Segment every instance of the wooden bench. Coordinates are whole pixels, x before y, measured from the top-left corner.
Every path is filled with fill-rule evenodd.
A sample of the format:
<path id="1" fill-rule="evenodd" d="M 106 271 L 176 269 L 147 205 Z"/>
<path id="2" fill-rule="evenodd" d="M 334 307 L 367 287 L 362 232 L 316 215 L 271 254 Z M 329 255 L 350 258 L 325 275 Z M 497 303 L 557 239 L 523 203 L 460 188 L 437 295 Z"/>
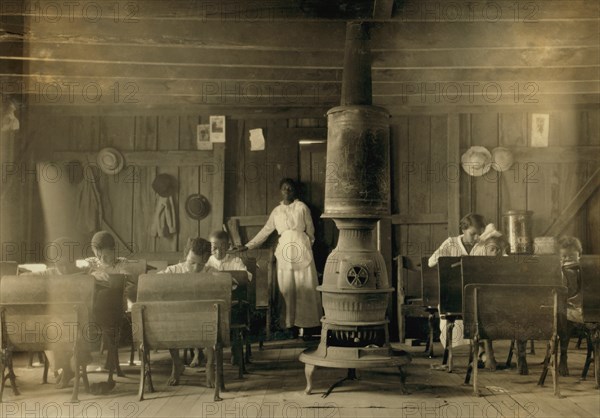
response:
<path id="1" fill-rule="evenodd" d="M 120 330 L 126 310 L 125 293 L 125 288 L 126 276 L 121 274 L 108 274 L 109 286 L 98 288 L 96 294 L 94 310 L 94 320 L 99 326 L 102 331 L 102 336 L 103 346 L 107 346 L 107 364 L 109 372 L 109 381 L 113 381 L 113 372 L 122 377 L 125 375 L 121 369 L 118 354 L 118 349 L 120 337 Z"/>
<path id="2" fill-rule="evenodd" d="M 583 320 L 589 336 L 588 350 L 585 363 L 582 374 L 583 379 L 587 378 L 587 373 L 592 362 L 594 363 L 596 386 L 600 387 L 600 345 L 600 255 L 583 255 L 580 260 L 581 272 L 581 284 Z"/>
<path id="3" fill-rule="evenodd" d="M 406 318 L 419 318 L 428 319 L 429 315 L 423 306 L 423 299 L 422 294 L 423 290 L 421 274 L 421 270 L 414 267 L 410 258 L 400 255 L 393 259 L 397 262 L 397 275 L 398 279 L 397 300 L 398 324 L 400 341 L 404 343 L 406 335 Z M 426 347 L 426 351 L 430 348 Z"/>
<path id="4" fill-rule="evenodd" d="M 238 376 L 241 379 L 246 371 L 245 364 L 249 359 L 250 351 L 249 335 L 251 322 L 251 309 L 254 305 L 253 293 L 254 281 L 250 282 L 247 271 L 221 271 L 224 273 L 230 274 L 237 284 L 232 291 L 232 298 L 231 329 L 233 338 L 232 347 L 232 360 L 235 359 L 238 363 Z M 244 354 L 244 346 L 246 349 L 246 354 Z"/>
<path id="5" fill-rule="evenodd" d="M 477 359 L 479 347 L 479 342 L 483 339 L 495 340 L 500 339 L 506 339 L 522 341 L 537 339 L 549 340 L 550 346 L 544 364 L 543 376 L 547 371 L 549 360 L 553 377 L 554 396 L 560 396 L 558 383 L 557 356 L 559 350 L 558 343 L 558 329 L 559 299 L 566 297 L 566 287 L 562 286 L 523 284 L 493 284 L 477 283 L 465 285 L 463 293 L 463 307 L 464 331 L 465 337 L 472 339 L 469 363 L 473 364 L 473 389 L 475 396 L 479 396 Z"/>
<path id="6" fill-rule="evenodd" d="M 260 248 L 237 254 L 242 260 L 246 266 L 249 272 L 253 274 L 255 298 L 255 312 L 259 312 L 264 313 L 265 317 L 264 326 L 266 340 L 270 340 L 271 336 L 272 306 L 271 302 L 274 298 L 273 292 L 275 288 L 274 281 L 276 278 L 276 273 L 274 251 L 276 240 L 268 239 L 266 243 Z M 246 229 L 249 227 L 261 228 L 269 217 L 265 216 L 233 217 L 228 219 L 225 225 L 232 244 L 238 246 L 248 241 L 249 237 Z M 263 345 L 263 339 L 259 336 L 259 342 L 261 349 Z"/>
<path id="7" fill-rule="evenodd" d="M 463 296 L 465 287 L 470 284 L 492 284 L 515 285 L 539 285 L 562 286 L 561 266 L 559 257 L 554 255 L 546 256 L 513 255 L 504 257 L 484 256 L 467 256 L 461 257 L 461 268 Z M 517 351 L 519 358 L 520 374 L 528 374 L 527 369 L 525 355 L 526 340 L 516 340 L 520 343 Z M 471 370 L 473 365 L 469 365 L 464 383 L 469 383 Z M 510 367 L 513 346 L 512 343 L 507 362 L 507 367 Z M 567 307 L 561 299 L 561 315 Z"/>
<path id="8" fill-rule="evenodd" d="M 448 372 L 452 372 L 453 364 L 453 358 L 452 345 L 454 328 L 457 320 L 462 320 L 462 286 L 461 257 L 438 257 L 438 279 L 439 297 L 440 303 L 439 312 L 440 318 L 447 320 L 446 331 L 446 345 L 443 356 L 442 365 L 448 365 Z"/>
<path id="9" fill-rule="evenodd" d="M 18 263 L 15 261 L 4 261 L 0 262 L 0 277 L 12 275 L 15 276 L 18 274 Z"/>
<path id="10" fill-rule="evenodd" d="M 215 367 L 216 379 L 214 397 L 215 401 L 220 400 L 219 391 L 224 389 L 223 374 L 223 346 L 230 346 L 230 327 L 232 280 L 231 275 L 224 273 L 199 273 L 195 274 L 146 274 L 139 277 L 137 301 L 132 308 L 133 332 L 134 340 L 139 347 L 142 364 L 140 374 L 139 399 L 143 401 L 146 383 L 151 393 L 154 391 L 150 365 L 150 351 L 156 349 L 185 349 L 191 347 L 213 347 L 216 356 Z"/>
<path id="11" fill-rule="evenodd" d="M 90 391 L 85 365 L 80 363 L 81 355 L 90 351 L 89 343 L 97 337 L 94 333 L 95 328 L 91 322 L 95 285 L 95 278 L 87 275 L 59 275 L 46 277 L 42 276 L 27 275 L 25 276 L 4 276 L 0 284 L 0 309 L 1 323 L 0 344 L 4 361 L 2 365 L 2 379 L 0 393 L 1 402 L 6 380 L 9 378 L 14 395 L 18 395 L 12 361 L 12 353 L 51 350 L 72 352 L 75 365 L 75 376 L 72 401 L 78 402 L 79 384 L 80 375 L 83 379 L 85 390 Z M 47 366 L 44 372 L 46 381 Z"/>
<path id="12" fill-rule="evenodd" d="M 439 297 L 439 290 L 438 273 L 437 268 L 430 268 L 428 265 L 428 257 L 421 257 L 421 285 L 422 305 L 428 314 L 428 341 L 427 346 L 429 351 L 428 358 L 434 358 L 434 351 L 433 347 L 434 343 L 434 322 L 435 318 L 438 313 Z"/>

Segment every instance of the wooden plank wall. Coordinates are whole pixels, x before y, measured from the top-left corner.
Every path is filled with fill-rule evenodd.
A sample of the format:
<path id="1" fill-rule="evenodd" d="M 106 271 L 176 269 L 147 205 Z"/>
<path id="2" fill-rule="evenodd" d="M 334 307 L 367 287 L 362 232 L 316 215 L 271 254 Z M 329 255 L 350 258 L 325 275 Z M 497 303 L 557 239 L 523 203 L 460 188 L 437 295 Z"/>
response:
<path id="1" fill-rule="evenodd" d="M 308 124 L 314 127 L 301 126 L 306 119 L 252 119 L 240 119 L 236 121 L 237 129 L 236 135 L 232 135 L 226 146 L 225 207 L 224 216 L 245 216 L 269 214 L 280 201 L 279 182 L 283 177 L 299 178 L 300 171 L 299 162 L 299 139 L 326 139 L 325 119 L 309 119 Z M 249 129 L 262 129 L 265 140 L 265 151 L 254 151 L 250 150 Z M 257 227 L 246 227 L 244 239 L 250 239 L 261 228 Z"/>
<path id="2" fill-rule="evenodd" d="M 222 227 L 223 211 L 223 192 L 215 180 L 215 176 L 222 176 L 222 145 L 215 145 L 215 151 L 205 151 L 214 155 L 216 166 L 179 166 L 164 162 L 157 153 L 156 166 L 128 165 L 117 175 L 110 176 L 98 171 L 94 159 L 85 165 L 92 168 L 97 177 L 105 218 L 122 240 L 137 252 L 170 252 L 183 250 L 188 237 L 208 237 L 211 231 Z M 56 151 L 81 151 L 83 156 L 106 147 L 113 147 L 121 151 L 171 151 L 196 149 L 196 125 L 201 122 L 208 122 L 208 116 L 183 114 L 179 116 L 72 116 L 57 117 L 42 112 L 30 115 L 31 128 L 28 133 L 30 140 L 39 145 L 35 159 L 41 164 L 53 163 L 52 153 Z M 42 176 L 39 182 L 39 189 L 42 200 L 41 214 L 45 215 L 46 239 L 51 240 L 59 236 L 69 235 L 82 240 L 82 246 L 88 241 L 93 231 L 83 231 L 75 224 L 79 186 L 62 181 L 55 184 Z M 151 236 L 150 232 L 155 212 L 157 196 L 150 185 L 158 173 L 170 173 L 178 182 L 178 189 L 174 197 L 174 209 L 177 217 L 178 233 L 169 237 Z M 199 221 L 188 218 L 184 205 L 188 195 L 201 192 L 211 203 L 211 213 L 204 219 Z M 71 197 L 63 204 L 63 209 L 72 215 L 56 220 L 56 210 L 51 201 L 58 194 Z M 236 135 L 235 130 L 228 130 L 235 125 L 227 124 L 227 136 Z"/>
<path id="3" fill-rule="evenodd" d="M 394 226 L 394 253 L 408 256 L 416 262 L 420 256 L 431 254 L 448 235 L 457 235 L 460 231 L 449 231 L 446 224 L 427 223 L 427 216 L 438 213 L 447 214 L 447 188 L 450 181 L 460 181 L 460 202 L 461 216 L 470 212 L 479 213 L 502 230 L 502 214 L 509 210 L 533 210 L 533 236 L 541 236 L 600 164 L 598 156 L 598 123 L 600 116 L 598 109 L 573 112 L 554 112 L 550 114 L 549 149 L 533 149 L 531 159 L 518 159 L 510 170 L 500 173 L 494 170 L 481 177 L 470 177 L 459 167 L 447 163 L 446 116 L 401 116 L 392 118 L 392 145 L 393 211 L 409 221 Z M 530 145 L 531 113 L 506 113 L 490 112 L 459 115 L 460 155 L 473 145 L 485 146 L 490 152 L 494 147 L 501 146 L 518 151 Z M 586 253 L 598 252 L 600 241 L 597 233 L 600 190 L 596 192 L 561 233 L 581 238 Z M 548 157 L 535 158 L 536 152 L 541 155 L 559 146 L 578 151 L 583 155 L 588 154 L 589 158 L 578 160 L 551 151 Z"/>
<path id="4" fill-rule="evenodd" d="M 26 74 L 17 70 L 6 73 L 5 78 L 30 96 L 31 106 L 44 106 L 55 112 L 122 113 L 142 114 L 152 108 L 163 114 L 209 114 L 216 109 L 227 109 L 227 115 L 245 116 L 251 114 L 264 118 L 280 115 L 295 117 L 321 117 L 328 108 L 339 103 L 346 21 L 305 14 L 299 4 L 281 1 L 249 2 L 233 11 L 218 7 L 218 2 L 150 0 L 95 3 L 94 13 L 77 4 L 70 15 L 66 7 L 55 17 L 56 1 L 42 0 L 27 15 L 29 29 L 22 40 L 6 39 L 5 43 L 27 42 Z M 557 0 L 533 2 L 500 1 L 476 4 L 466 0 L 450 2 L 408 0 L 401 3 L 390 21 L 374 24 L 371 30 L 373 57 L 373 103 L 388 107 L 393 114 L 416 113 L 478 112 L 491 107 L 553 109 L 598 103 L 600 92 L 598 76 L 599 42 L 599 2 L 592 0 Z M 2 59 L 18 62 L 24 58 L 9 52 Z M 98 7 L 102 16 L 95 17 Z"/>

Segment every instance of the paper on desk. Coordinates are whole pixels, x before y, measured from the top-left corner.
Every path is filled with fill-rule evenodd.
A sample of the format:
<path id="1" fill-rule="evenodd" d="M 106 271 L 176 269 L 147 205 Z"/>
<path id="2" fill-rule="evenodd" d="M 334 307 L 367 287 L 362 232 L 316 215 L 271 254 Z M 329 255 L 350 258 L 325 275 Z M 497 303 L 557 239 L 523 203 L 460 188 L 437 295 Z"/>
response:
<path id="1" fill-rule="evenodd" d="M 264 150 L 265 148 L 265 140 L 263 134 L 263 130 L 259 128 L 257 129 L 253 129 L 249 130 L 250 135 L 249 139 L 250 141 L 251 151 L 255 151 Z"/>

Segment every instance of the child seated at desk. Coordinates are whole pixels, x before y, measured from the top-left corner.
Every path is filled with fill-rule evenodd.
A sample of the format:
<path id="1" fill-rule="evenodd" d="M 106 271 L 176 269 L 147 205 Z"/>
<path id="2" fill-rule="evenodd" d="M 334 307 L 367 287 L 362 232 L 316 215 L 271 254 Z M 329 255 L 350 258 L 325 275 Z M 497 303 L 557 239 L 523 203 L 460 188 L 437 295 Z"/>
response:
<path id="1" fill-rule="evenodd" d="M 48 248 L 47 256 L 50 255 L 47 261 L 53 265 L 44 271 L 29 273 L 25 273 L 24 275 L 40 276 L 47 277 L 59 275 L 83 275 L 90 274 L 88 269 L 81 269 L 76 266 L 76 258 L 74 253 L 74 247 L 78 242 L 73 239 L 65 237 L 61 237 L 51 243 Z M 68 351 L 46 350 L 45 353 L 50 365 L 54 371 L 55 376 L 57 376 L 56 384 L 58 388 L 66 388 L 75 375 L 74 371 L 73 356 L 73 351 Z M 92 361 L 91 353 L 85 352 L 84 357 L 79 360 L 86 365 Z M 103 286 L 106 282 L 103 280 L 97 280 L 97 285 Z"/>
<path id="2" fill-rule="evenodd" d="M 99 231 L 92 237 L 91 246 L 95 256 L 91 257 L 85 259 L 90 272 L 95 276 L 97 280 L 101 280 L 108 281 L 108 274 L 129 274 L 125 268 L 126 259 L 121 257 L 116 257 L 116 246 L 114 238 L 108 231 Z"/>
<path id="3" fill-rule="evenodd" d="M 227 252 L 229 249 L 229 236 L 223 231 L 215 231 L 209 236 L 211 247 L 211 255 L 206 264 L 209 267 L 219 271 L 235 270 L 246 271 L 248 274 L 248 280 L 252 281 L 252 274 L 248 272 L 246 267 L 241 258 Z"/>
<path id="4" fill-rule="evenodd" d="M 495 229 L 494 224 L 488 224 L 479 238 L 478 242 L 473 249 L 472 255 L 481 256 L 505 256 L 508 248 L 508 243 L 501 233 Z"/>
<path id="5" fill-rule="evenodd" d="M 496 230 L 494 224 L 486 224 L 485 218 L 481 215 L 472 213 L 465 216 L 460 220 L 459 224 L 462 234 L 456 237 L 450 237 L 441 244 L 428 260 L 429 267 L 436 267 L 439 256 L 452 256 L 456 257 L 469 255 L 476 256 L 494 256 L 503 254 L 506 248 L 502 234 Z M 464 326 L 462 320 L 455 320 L 455 327 L 456 330 L 451 343 L 452 347 L 469 344 L 469 340 L 465 340 L 461 334 Z M 485 348 L 486 358 L 485 362 L 488 369 L 493 370 L 497 369 L 491 341 L 486 339 L 483 343 Z M 446 347 L 446 334 L 447 320 L 440 318 L 440 340 L 443 346 Z"/>
<path id="6" fill-rule="evenodd" d="M 206 264 L 211 254 L 211 244 L 207 241 L 201 238 L 189 239 L 183 253 L 185 260 L 175 265 L 170 266 L 156 274 L 181 274 L 207 272 L 216 271 L 212 268 L 207 266 Z M 178 349 L 169 349 L 172 360 L 172 372 L 170 377 L 166 384 L 172 386 L 178 385 L 179 379 L 185 368 L 180 358 Z M 196 348 L 194 359 L 199 363 L 199 354 L 200 350 Z"/>
<path id="7" fill-rule="evenodd" d="M 207 265 L 207 264 L 211 254 L 211 244 L 207 241 L 201 238 L 196 238 L 192 239 L 189 239 L 183 251 L 184 260 L 177 264 L 169 266 L 164 270 L 157 272 L 157 274 L 176 274 L 195 273 L 215 271 Z"/>
<path id="8" fill-rule="evenodd" d="M 567 300 L 566 319 L 563 315 L 559 317 L 560 341 L 561 351 L 559 366 L 559 374 L 562 376 L 568 376 L 568 344 L 573 330 L 577 324 L 583 324 L 583 319 L 581 285 L 580 258 L 582 251 L 582 245 L 579 239 L 570 236 L 566 236 L 558 239 L 558 250 L 561 261 L 563 281 L 567 289 Z"/>

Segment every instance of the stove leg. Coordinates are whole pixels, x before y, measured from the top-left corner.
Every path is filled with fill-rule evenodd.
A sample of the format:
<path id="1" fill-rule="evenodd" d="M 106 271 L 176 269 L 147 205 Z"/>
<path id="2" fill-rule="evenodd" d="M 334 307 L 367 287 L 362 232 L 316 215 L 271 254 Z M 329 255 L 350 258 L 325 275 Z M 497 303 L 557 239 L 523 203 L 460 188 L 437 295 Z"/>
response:
<path id="1" fill-rule="evenodd" d="M 307 385 L 304 391 L 305 395 L 310 395 L 312 391 L 312 387 L 313 377 L 316 367 L 316 366 L 308 364 L 306 364 L 305 367 L 305 374 Z"/>
<path id="2" fill-rule="evenodd" d="M 348 371 L 347 376 L 331 385 L 329 389 L 322 395 L 322 398 L 326 398 L 335 388 L 341 385 L 344 381 L 351 380 L 357 380 L 356 373 L 356 369 L 348 369 Z"/>

